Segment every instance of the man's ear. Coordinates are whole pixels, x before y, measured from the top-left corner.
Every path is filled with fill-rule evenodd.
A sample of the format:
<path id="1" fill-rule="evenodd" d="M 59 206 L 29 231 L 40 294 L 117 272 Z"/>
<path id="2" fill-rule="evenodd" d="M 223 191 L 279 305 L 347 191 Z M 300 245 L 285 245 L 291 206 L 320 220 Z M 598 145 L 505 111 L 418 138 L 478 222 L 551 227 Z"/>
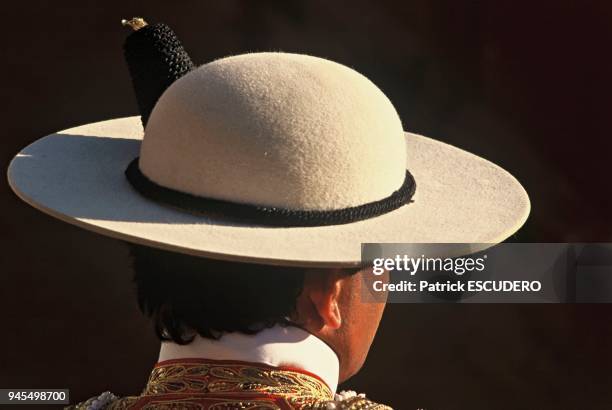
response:
<path id="1" fill-rule="evenodd" d="M 303 320 L 315 325 L 321 329 L 325 327 L 335 330 L 341 326 L 342 322 L 342 318 L 339 306 L 339 296 L 343 286 L 342 277 L 337 272 L 323 271 L 311 271 L 306 273 L 304 283 L 304 287 L 301 295 L 298 301 L 298 312 Z"/>

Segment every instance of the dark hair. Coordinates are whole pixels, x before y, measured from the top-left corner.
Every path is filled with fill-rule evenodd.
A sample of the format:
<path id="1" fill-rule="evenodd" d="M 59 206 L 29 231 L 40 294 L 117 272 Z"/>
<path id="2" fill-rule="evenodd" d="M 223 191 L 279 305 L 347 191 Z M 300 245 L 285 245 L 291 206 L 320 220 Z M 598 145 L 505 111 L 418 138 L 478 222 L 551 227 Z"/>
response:
<path id="1" fill-rule="evenodd" d="M 146 316 L 152 319 L 155 331 L 161 340 L 171 340 L 180 344 L 186 344 L 192 341 L 195 332 L 203 337 L 217 339 L 225 332 L 238 332 L 252 334 L 275 325 L 287 323 L 287 317 L 294 313 L 297 299 L 302 292 L 306 269 L 222 261 L 185 255 L 138 245 L 129 244 L 131 252 L 139 307 Z"/>

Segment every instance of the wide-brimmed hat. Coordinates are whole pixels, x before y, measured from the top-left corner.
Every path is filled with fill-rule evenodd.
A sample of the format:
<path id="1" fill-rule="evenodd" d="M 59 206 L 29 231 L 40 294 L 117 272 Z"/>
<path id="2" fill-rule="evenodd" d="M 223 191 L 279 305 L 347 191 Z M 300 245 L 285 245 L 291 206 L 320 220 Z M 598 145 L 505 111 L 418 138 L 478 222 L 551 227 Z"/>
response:
<path id="1" fill-rule="evenodd" d="M 361 264 L 361 243 L 462 243 L 455 252 L 468 252 L 505 240 L 525 222 L 530 208 L 528 196 L 518 181 L 504 169 L 480 157 L 434 139 L 406 132 L 390 100 L 369 79 L 344 65 L 312 56 L 283 53 L 254 53 L 223 58 L 194 69 L 171 84 L 155 105 L 144 130 L 138 117 L 119 118 L 75 127 L 46 136 L 23 149 L 13 160 L 7 172 L 12 189 L 27 203 L 61 220 L 114 238 L 193 255 L 237 261 L 294 266 L 343 267 Z"/>

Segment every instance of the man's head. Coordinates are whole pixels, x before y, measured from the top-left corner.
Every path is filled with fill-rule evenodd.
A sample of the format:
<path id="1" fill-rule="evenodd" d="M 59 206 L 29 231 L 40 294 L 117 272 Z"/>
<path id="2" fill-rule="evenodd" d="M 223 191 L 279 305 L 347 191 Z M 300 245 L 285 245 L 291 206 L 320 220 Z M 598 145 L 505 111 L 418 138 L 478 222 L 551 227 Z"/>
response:
<path id="1" fill-rule="evenodd" d="M 131 245 L 139 305 L 144 313 L 153 320 L 156 332 L 161 339 L 183 344 L 189 343 L 195 334 L 209 338 L 220 338 L 224 332 L 239 332 L 251 334 L 278 324 L 295 324 L 323 340 L 336 352 L 340 361 L 340 381 L 344 380 L 356 373 L 363 364 L 381 318 L 384 307 L 384 303 L 365 303 L 361 301 L 361 282 L 357 269 L 310 269 L 239 263 L 193 257 L 136 245 Z"/>
<path id="2" fill-rule="evenodd" d="M 385 304 L 370 302 L 366 303 L 361 300 L 361 295 L 363 283 L 358 271 L 354 271 L 350 274 L 341 270 L 310 270 L 305 273 L 303 290 L 297 299 L 295 314 L 295 321 L 311 333 L 328 343 L 336 352 L 340 360 L 340 381 L 345 380 L 356 373 L 363 365 L 381 319 Z"/>

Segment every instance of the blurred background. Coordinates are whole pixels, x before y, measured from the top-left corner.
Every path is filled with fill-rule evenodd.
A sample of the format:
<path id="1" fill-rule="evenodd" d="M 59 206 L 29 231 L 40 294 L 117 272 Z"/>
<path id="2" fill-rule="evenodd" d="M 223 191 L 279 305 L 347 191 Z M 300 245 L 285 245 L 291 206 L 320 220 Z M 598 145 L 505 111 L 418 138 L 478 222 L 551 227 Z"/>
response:
<path id="1" fill-rule="evenodd" d="M 6 169 L 12 156 L 31 141 L 55 131 L 89 122 L 138 113 L 122 54 L 122 43 L 128 32 L 120 24 L 121 17 L 143 16 L 151 22 L 164 22 L 173 27 L 197 64 L 242 52 L 276 50 L 313 54 L 351 66 L 373 80 L 393 101 L 407 130 L 431 136 L 486 157 L 513 173 L 529 191 L 533 210 L 527 225 L 510 241 L 535 242 L 608 241 L 612 238 L 612 193 L 610 180 L 612 83 L 612 4 L 608 1 L 464 1 L 460 0 L 348 1 L 236 0 L 214 1 L 21 1 L 2 5 L 1 92 L 2 143 L 0 147 L 0 168 Z M 612 327 L 607 321 L 612 305 L 389 305 L 365 368 L 342 388 L 367 392 L 369 397 L 398 409 L 608 409 L 612 407 Z M 148 323 L 140 315 L 135 302 L 126 245 L 57 221 L 19 202 L 3 177 L 0 181 L 0 301 L 2 328 L 0 335 L 0 388 L 70 388 L 73 400 L 83 400 L 108 389 L 121 396 L 140 392 L 157 357 L 158 344 Z"/>

